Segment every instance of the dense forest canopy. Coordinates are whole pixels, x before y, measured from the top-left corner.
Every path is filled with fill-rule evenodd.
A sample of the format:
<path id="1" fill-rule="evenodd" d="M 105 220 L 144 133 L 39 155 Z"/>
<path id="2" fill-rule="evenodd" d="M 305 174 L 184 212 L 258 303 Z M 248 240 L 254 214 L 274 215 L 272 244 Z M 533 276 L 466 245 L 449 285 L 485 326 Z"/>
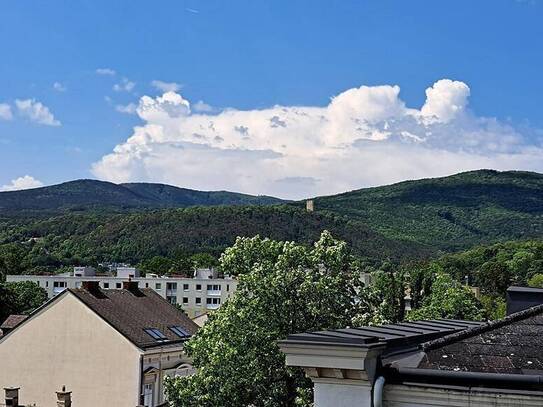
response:
<path id="1" fill-rule="evenodd" d="M 94 265 L 100 262 L 124 262 L 140 265 L 147 270 L 157 266 L 160 270 L 187 267 L 192 256 L 203 253 L 216 258 L 240 236 L 260 236 L 282 241 L 287 240 L 307 244 L 317 239 L 323 229 L 348 243 L 354 254 L 365 264 L 378 268 L 384 262 L 403 264 L 437 258 L 474 247 L 515 240 L 521 241 L 536 240 L 543 236 L 543 175 L 524 172 L 501 172 L 484 170 L 459 174 L 449 177 L 404 182 L 388 186 L 363 189 L 333 196 L 315 198 L 315 212 L 306 212 L 304 202 L 285 203 L 266 197 L 254 197 L 224 192 L 201 192 L 155 184 L 130 184 L 118 185 L 96 181 L 77 181 L 56 186 L 0 194 L 0 278 L 6 274 L 51 272 L 75 265 Z M 493 281 L 493 293 L 500 293 L 507 282 L 524 284 L 537 273 L 539 253 L 513 254 L 514 259 L 490 261 L 482 253 L 492 249 L 475 249 L 474 253 L 466 256 L 482 267 L 471 264 L 460 255 L 444 256 L 444 266 L 458 280 L 469 276 L 470 283 L 477 284 L 487 275 L 498 274 L 504 278 Z M 519 265 L 527 255 L 531 269 Z M 30 210 L 33 206 L 48 208 L 40 211 Z M 11 206 L 21 208 L 16 211 L 5 209 Z M 107 203 L 107 207 L 98 206 L 97 202 Z"/>

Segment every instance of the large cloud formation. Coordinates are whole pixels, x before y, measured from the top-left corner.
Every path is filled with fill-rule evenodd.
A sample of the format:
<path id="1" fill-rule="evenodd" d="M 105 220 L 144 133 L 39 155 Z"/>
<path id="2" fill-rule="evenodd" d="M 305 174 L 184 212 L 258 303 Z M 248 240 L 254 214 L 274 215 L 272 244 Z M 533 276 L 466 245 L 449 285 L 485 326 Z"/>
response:
<path id="1" fill-rule="evenodd" d="M 228 109 L 213 113 L 191 108 L 191 104 L 178 93 L 167 92 L 157 97 L 142 96 L 136 111 L 145 124 L 134 129 L 133 135 L 92 166 L 92 173 L 99 178 L 116 182 L 140 181 L 159 182 L 197 189 L 218 190 L 224 189 L 256 194 L 269 194 L 287 198 L 300 198 L 316 195 L 336 193 L 357 188 L 417 178 L 448 175 L 459 171 L 482 168 L 543 170 L 543 150 L 541 144 L 509 124 L 491 118 L 475 116 L 468 108 L 470 88 L 463 82 L 442 79 L 426 90 L 426 101 L 420 109 L 408 108 L 399 96 L 399 86 L 366 86 L 350 89 L 336 96 L 324 107 L 296 106 L 275 106 L 267 109 L 243 111 Z"/>

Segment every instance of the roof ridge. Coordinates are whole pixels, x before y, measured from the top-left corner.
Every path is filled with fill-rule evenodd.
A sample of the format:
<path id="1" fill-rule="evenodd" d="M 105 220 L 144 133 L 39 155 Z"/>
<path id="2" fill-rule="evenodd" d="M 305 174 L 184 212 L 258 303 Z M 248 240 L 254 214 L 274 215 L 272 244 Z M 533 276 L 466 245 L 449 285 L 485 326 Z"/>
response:
<path id="1" fill-rule="evenodd" d="M 455 333 L 421 344 L 420 346 L 423 351 L 430 350 L 445 346 L 451 343 L 459 341 L 491 330 L 496 329 L 514 322 L 525 319 L 543 312 L 543 304 L 529 308 L 507 316 L 504 318 L 499 320 L 489 321 L 481 325 Z"/>

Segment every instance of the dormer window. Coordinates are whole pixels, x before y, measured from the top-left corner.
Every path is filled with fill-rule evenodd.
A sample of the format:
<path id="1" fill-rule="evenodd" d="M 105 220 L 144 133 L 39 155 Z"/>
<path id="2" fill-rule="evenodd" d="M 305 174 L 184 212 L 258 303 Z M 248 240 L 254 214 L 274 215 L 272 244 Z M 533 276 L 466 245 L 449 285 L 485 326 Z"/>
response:
<path id="1" fill-rule="evenodd" d="M 184 328 L 180 326 L 172 326 L 168 328 L 181 338 L 186 338 L 190 337 L 190 333 Z"/>
<path id="2" fill-rule="evenodd" d="M 159 330 L 155 328 L 147 328 L 143 330 L 154 339 L 159 342 L 166 341 L 168 340 L 166 336 Z"/>

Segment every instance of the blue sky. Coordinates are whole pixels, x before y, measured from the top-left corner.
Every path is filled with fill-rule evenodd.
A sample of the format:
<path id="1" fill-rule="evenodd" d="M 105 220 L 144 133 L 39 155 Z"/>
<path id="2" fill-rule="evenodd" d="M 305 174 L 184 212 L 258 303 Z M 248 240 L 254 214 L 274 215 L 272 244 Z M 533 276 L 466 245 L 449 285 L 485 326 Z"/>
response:
<path id="1" fill-rule="evenodd" d="M 293 197 L 327 193 L 423 176 L 437 176 L 482 165 L 505 169 L 543 170 L 539 164 L 543 118 L 541 111 L 543 52 L 543 2 L 506 0 L 478 1 L 196 1 L 18 1 L 0 1 L 0 107 L 0 158 L 0 186 L 10 190 L 12 181 L 27 175 L 46 185 L 77 178 L 99 178 L 114 181 L 157 181 L 200 189 L 228 189 Z M 398 112 L 390 98 L 396 98 L 409 109 L 420 109 L 427 101 L 425 90 L 441 79 L 459 81 L 470 89 L 444 84 L 428 110 L 435 114 L 437 101 L 448 94 L 446 103 L 455 108 L 457 102 L 470 118 L 448 116 L 430 124 L 417 113 Z M 325 128 L 314 121 L 295 127 L 286 120 L 300 112 L 273 110 L 276 105 L 292 108 L 301 105 L 332 126 Z M 366 90 L 353 94 L 333 113 L 310 110 L 329 107 L 331 98 L 364 85 L 381 93 L 368 99 Z M 161 116 L 159 112 L 184 105 L 190 102 L 190 111 Z M 275 117 L 277 137 L 263 128 L 261 123 Z M 214 122 L 221 128 L 211 135 L 194 131 L 195 126 L 210 128 Z M 348 122 L 363 122 L 364 131 L 345 124 L 342 114 L 349 111 Z M 147 104 L 149 114 L 142 113 L 141 97 L 147 95 L 154 101 Z M 174 90 L 179 99 L 158 99 L 166 90 Z M 147 135 L 127 140 L 136 134 L 132 127 L 143 126 Z M 377 104 L 388 113 L 368 117 Z M 157 89 L 152 80 L 179 84 Z M 398 96 L 387 93 L 395 84 L 402 88 Z M 406 155 L 412 158 L 398 166 L 393 163 Z M 339 163 L 345 163 L 345 173 L 334 172 Z M 237 142 L 229 129 L 246 140 Z M 438 164 L 427 158 L 433 155 L 440 157 Z M 389 90 L 371 87 L 388 84 Z"/>

